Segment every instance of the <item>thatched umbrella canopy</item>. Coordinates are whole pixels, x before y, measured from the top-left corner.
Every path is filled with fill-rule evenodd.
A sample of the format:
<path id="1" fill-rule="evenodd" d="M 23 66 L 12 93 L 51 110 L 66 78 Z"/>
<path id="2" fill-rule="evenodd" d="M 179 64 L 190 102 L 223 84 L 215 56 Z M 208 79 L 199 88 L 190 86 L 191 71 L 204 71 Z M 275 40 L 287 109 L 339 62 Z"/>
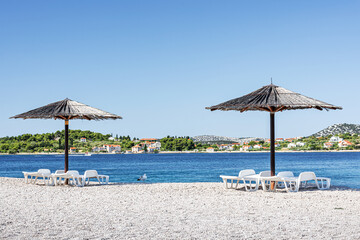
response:
<path id="1" fill-rule="evenodd" d="M 342 109 L 342 107 L 335 106 L 300 94 L 272 84 L 270 84 L 259 89 L 251 93 L 241 97 L 233 99 L 217 105 L 205 108 L 212 111 L 217 110 L 221 110 L 226 111 L 233 110 L 242 112 L 247 111 L 263 111 L 270 112 L 270 129 L 271 149 L 270 147 L 271 155 L 271 173 L 273 177 L 275 174 L 275 151 L 274 116 L 276 112 L 280 112 L 286 110 L 305 109 L 314 108 L 319 110 Z"/>
<path id="2" fill-rule="evenodd" d="M 64 167 L 65 173 L 68 169 L 68 128 L 69 120 L 78 119 L 94 120 L 117 119 L 122 119 L 122 117 L 117 115 L 112 114 L 89 106 L 66 98 L 64 100 L 52 103 L 42 107 L 37 108 L 27 112 L 11 117 L 12 118 L 35 119 L 61 119 L 65 120 L 65 169 Z"/>

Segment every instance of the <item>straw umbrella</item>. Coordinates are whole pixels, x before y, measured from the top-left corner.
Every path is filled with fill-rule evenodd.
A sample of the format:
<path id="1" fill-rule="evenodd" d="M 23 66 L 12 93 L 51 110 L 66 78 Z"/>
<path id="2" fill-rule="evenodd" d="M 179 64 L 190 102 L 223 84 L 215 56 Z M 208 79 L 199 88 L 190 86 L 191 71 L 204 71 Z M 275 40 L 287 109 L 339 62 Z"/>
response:
<path id="1" fill-rule="evenodd" d="M 314 108 L 319 110 L 342 109 L 342 107 L 335 106 L 291 91 L 281 87 L 271 84 L 270 84 L 239 98 L 236 98 L 217 105 L 205 108 L 212 111 L 217 110 L 229 111 L 233 110 L 242 112 L 247 111 L 265 111 L 270 113 L 270 150 L 271 176 L 275 176 L 275 113 L 286 110 L 305 109 Z"/>
<path id="2" fill-rule="evenodd" d="M 12 117 L 10 118 L 37 119 L 60 119 L 65 120 L 65 165 L 64 169 L 66 173 L 68 170 L 68 154 L 69 150 L 68 141 L 68 134 L 69 120 L 78 119 L 94 120 L 117 119 L 122 119 L 122 117 L 89 106 L 66 98 L 64 100 L 52 103 L 42 107 L 37 108 L 27 112 Z"/>

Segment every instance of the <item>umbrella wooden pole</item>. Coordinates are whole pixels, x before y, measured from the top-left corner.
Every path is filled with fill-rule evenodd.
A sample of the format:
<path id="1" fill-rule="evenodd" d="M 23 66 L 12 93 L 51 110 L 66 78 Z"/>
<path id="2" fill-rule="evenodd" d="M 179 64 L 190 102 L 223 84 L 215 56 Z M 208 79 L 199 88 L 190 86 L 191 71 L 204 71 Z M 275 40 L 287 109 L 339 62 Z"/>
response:
<path id="1" fill-rule="evenodd" d="M 67 120 L 65 120 L 65 164 L 64 171 L 67 172 L 68 170 L 68 154 L 69 150 L 68 143 L 68 133 L 69 121 Z"/>
<path id="2" fill-rule="evenodd" d="M 275 176 L 275 113 L 270 113 L 270 151 L 271 159 L 270 157 L 271 163 L 270 165 L 271 169 L 271 176 Z"/>
<path id="3" fill-rule="evenodd" d="M 270 113 L 270 160 L 271 176 L 275 176 L 275 113 L 271 112 Z M 271 182 L 271 190 L 274 190 L 275 186 L 275 182 Z"/>

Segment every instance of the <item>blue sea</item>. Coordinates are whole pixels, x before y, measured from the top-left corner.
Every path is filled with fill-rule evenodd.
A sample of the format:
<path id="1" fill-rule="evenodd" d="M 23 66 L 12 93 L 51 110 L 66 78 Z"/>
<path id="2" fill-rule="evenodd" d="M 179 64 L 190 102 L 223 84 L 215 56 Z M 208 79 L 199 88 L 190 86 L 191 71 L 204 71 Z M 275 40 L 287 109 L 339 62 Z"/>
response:
<path id="1" fill-rule="evenodd" d="M 74 170 L 78 170 L 81 174 L 88 169 L 96 169 L 101 174 L 110 175 L 110 182 L 136 182 L 138 177 L 146 173 L 148 177 L 147 181 L 151 183 L 170 182 L 220 182 L 219 175 L 223 174 L 228 175 L 237 175 L 240 170 L 252 168 L 257 172 L 262 171 L 269 170 L 270 166 L 270 157 L 269 153 L 220 153 L 216 154 L 198 153 L 182 154 L 125 154 L 84 156 L 80 155 L 69 155 L 69 169 Z M 330 177 L 332 180 L 332 185 L 343 186 L 360 189 L 360 153 L 354 152 L 321 152 L 315 153 L 276 153 L 276 172 L 283 171 L 293 171 L 296 176 L 301 172 L 306 171 L 314 171 L 317 176 Z M 23 177 L 22 171 L 36 171 L 40 168 L 45 168 L 49 169 L 53 172 L 58 169 L 63 169 L 64 165 L 64 155 L 0 155 L 0 177 L 14 177 L 19 178 Z"/>

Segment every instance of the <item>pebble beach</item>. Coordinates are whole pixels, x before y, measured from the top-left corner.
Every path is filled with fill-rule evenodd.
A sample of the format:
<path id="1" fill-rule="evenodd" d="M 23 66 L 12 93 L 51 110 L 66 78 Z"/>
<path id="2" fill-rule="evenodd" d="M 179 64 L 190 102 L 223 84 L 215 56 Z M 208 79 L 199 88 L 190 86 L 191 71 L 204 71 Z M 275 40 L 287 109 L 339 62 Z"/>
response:
<path id="1" fill-rule="evenodd" d="M 69 186 L 52 186 L 25 184 L 23 179 L 13 178 L 0 178 L 0 239 L 275 239 L 360 239 L 360 191 L 335 187 L 325 191 L 313 190 L 304 190 L 297 193 L 255 191 L 247 193 L 243 190 L 225 189 L 222 183 L 155 183 L 92 185 L 81 188 Z"/>

